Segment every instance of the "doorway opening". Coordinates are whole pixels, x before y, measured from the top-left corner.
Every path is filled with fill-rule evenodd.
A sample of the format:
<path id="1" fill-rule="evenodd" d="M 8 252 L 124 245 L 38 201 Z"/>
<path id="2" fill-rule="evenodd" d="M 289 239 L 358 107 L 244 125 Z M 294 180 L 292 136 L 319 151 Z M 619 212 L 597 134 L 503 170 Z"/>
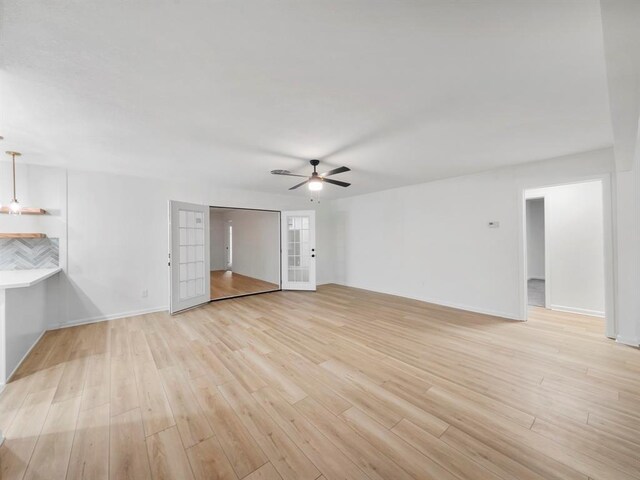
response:
<path id="1" fill-rule="evenodd" d="M 583 182 L 528 189 L 524 191 L 524 215 L 525 241 L 524 262 L 525 282 L 524 291 L 526 320 L 532 315 L 540 315 L 544 309 L 602 318 L 602 328 L 609 334 L 611 328 L 607 321 L 608 290 L 610 286 L 610 269 L 607 258 L 607 250 L 610 240 L 605 226 L 607 222 L 604 205 L 606 197 L 602 179 Z"/>
<path id="2" fill-rule="evenodd" d="M 226 245 L 225 247 L 227 255 L 226 262 L 226 270 L 231 272 L 233 264 L 233 229 L 232 220 L 228 220 L 227 234 L 226 239 Z"/>
<path id="3" fill-rule="evenodd" d="M 280 290 L 281 286 L 280 269 L 280 212 L 276 211 L 222 207 L 210 207 L 209 235 L 210 241 L 210 300 L 216 300 Z"/>
<path id="4" fill-rule="evenodd" d="M 546 308 L 546 290 L 545 247 L 545 218 L 544 214 L 545 200 L 543 196 L 539 198 L 526 198 L 526 205 L 527 250 L 527 285 L 528 305 Z"/>

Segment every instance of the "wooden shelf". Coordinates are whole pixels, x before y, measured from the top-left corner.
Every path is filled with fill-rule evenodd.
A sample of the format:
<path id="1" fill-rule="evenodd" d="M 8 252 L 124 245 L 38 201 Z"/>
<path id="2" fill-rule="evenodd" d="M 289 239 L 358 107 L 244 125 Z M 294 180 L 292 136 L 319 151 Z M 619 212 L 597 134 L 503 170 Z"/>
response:
<path id="1" fill-rule="evenodd" d="M 42 215 L 46 214 L 46 210 L 39 208 L 22 208 L 21 210 L 21 214 L 30 215 Z M 3 214 L 9 214 L 10 212 L 9 208 L 5 206 L 0 208 L 0 213 Z"/>
<path id="2" fill-rule="evenodd" d="M 40 233 L 0 233 L 0 239 L 9 239 L 30 238 L 46 238 L 46 234 Z"/>

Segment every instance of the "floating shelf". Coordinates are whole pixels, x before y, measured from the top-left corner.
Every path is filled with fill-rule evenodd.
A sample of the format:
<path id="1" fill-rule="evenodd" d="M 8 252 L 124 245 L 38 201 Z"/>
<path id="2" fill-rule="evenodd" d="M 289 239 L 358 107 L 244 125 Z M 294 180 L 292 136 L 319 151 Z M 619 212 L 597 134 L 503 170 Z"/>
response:
<path id="1" fill-rule="evenodd" d="M 21 210 L 21 214 L 32 215 L 42 215 L 46 214 L 46 210 L 39 208 L 22 208 Z M 0 213 L 3 214 L 9 214 L 10 212 L 9 208 L 7 207 L 1 207 L 0 209 Z"/>
<path id="2" fill-rule="evenodd" d="M 40 238 L 46 238 L 46 234 L 40 233 L 0 233 L 0 239 L 9 239 Z"/>

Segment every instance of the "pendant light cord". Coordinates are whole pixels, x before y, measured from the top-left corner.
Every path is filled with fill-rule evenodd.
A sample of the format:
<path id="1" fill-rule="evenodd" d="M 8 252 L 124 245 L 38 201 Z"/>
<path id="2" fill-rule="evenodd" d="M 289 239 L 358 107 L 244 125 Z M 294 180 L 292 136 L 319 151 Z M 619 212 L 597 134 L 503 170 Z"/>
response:
<path id="1" fill-rule="evenodd" d="M 12 154 L 13 172 L 13 201 L 16 201 L 16 182 L 15 163 L 15 153 Z"/>

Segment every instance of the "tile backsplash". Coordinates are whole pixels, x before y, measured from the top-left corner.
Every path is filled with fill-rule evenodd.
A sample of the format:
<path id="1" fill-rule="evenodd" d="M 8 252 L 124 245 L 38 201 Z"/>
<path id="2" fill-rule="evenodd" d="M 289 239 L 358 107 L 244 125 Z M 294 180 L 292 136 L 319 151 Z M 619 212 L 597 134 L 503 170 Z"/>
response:
<path id="1" fill-rule="evenodd" d="M 22 270 L 44 268 L 54 268 L 59 266 L 59 238 L 39 238 L 37 239 L 0 239 L 0 270 Z"/>

